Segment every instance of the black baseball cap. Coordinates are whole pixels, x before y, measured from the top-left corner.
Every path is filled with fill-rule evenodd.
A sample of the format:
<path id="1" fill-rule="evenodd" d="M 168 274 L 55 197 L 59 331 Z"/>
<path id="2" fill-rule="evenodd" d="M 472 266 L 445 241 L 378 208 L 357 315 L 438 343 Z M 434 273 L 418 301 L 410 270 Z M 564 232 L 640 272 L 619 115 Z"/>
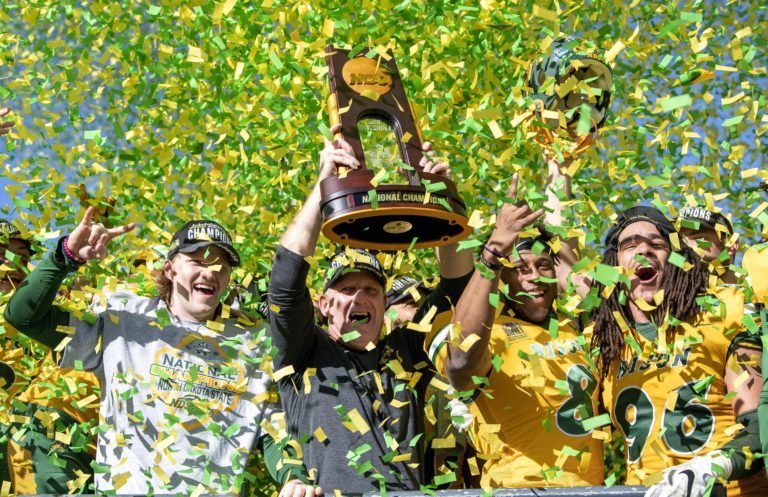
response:
<path id="1" fill-rule="evenodd" d="M 327 291 L 335 282 L 343 276 L 352 272 L 362 270 L 370 271 L 385 289 L 386 287 L 387 278 L 378 259 L 372 253 L 362 249 L 356 248 L 348 248 L 337 251 L 330 259 L 328 268 L 326 269 L 324 283 L 323 292 Z"/>
<path id="2" fill-rule="evenodd" d="M 727 238 L 733 235 L 733 227 L 731 222 L 721 213 L 710 210 L 704 206 L 695 205 L 685 207 L 680 211 L 679 218 L 681 228 L 690 228 L 696 230 L 702 229 L 702 227 L 712 229 L 721 237 L 724 229 L 727 234 L 725 237 Z M 720 230 L 716 229 L 718 225 L 722 226 Z"/>
<path id="3" fill-rule="evenodd" d="M 0 219 L 0 240 L 5 239 L 18 239 L 27 244 L 29 251 L 33 253 L 35 252 L 32 249 L 32 240 L 22 235 L 22 233 L 19 228 L 12 223 L 4 219 Z"/>
<path id="4" fill-rule="evenodd" d="M 410 298 L 413 298 L 412 288 L 417 291 L 425 288 L 424 282 L 420 281 L 408 276 L 399 276 L 392 281 L 391 288 L 386 293 L 386 307 L 402 302 Z"/>
<path id="5" fill-rule="evenodd" d="M 171 259 L 175 255 L 180 252 L 185 253 L 193 252 L 199 249 L 213 245 L 219 247 L 226 253 L 230 263 L 233 267 L 240 266 L 240 258 L 232 243 L 232 239 L 226 230 L 222 226 L 215 222 L 210 220 L 194 220 L 188 222 L 174 234 L 167 255 L 167 259 Z"/>
<path id="6" fill-rule="evenodd" d="M 606 236 L 605 243 L 606 249 L 618 250 L 618 241 L 620 233 L 628 226 L 634 222 L 645 221 L 654 224 L 661 234 L 668 239 L 670 234 L 676 231 L 673 223 L 660 211 L 654 207 L 644 206 L 635 206 L 624 211 L 619 214 L 616 220 L 609 230 Z"/>

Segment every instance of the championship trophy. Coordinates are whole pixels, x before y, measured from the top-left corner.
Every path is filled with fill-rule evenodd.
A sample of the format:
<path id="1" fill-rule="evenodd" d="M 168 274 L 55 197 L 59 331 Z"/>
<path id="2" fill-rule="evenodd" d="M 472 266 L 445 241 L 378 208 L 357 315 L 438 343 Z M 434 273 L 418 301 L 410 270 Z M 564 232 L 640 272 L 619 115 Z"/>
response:
<path id="1" fill-rule="evenodd" d="M 594 52 L 577 46 L 577 40 L 572 36 L 555 39 L 546 52 L 540 54 L 530 63 L 528 71 L 528 85 L 533 91 L 534 108 L 531 126 L 535 134 L 535 140 L 541 145 L 546 156 L 554 158 L 561 154 L 565 158 L 574 158 L 594 143 L 601 127 L 606 120 L 611 96 L 612 78 L 610 67 Z"/>
<path id="2" fill-rule="evenodd" d="M 348 50 L 328 46 L 326 50 L 326 59 L 329 70 L 330 94 L 328 105 L 331 127 L 341 123 L 341 133 L 353 149 L 362 167 L 356 170 L 344 170 L 320 183 L 324 235 L 332 241 L 352 247 L 390 251 L 446 245 L 466 237 L 470 231 L 465 213 L 466 206 L 452 181 L 439 175 L 424 173 L 419 163 L 423 156 L 421 136 L 394 59 L 390 52 L 370 58 L 371 49 L 355 55 Z M 389 176 L 401 176 L 403 181 L 393 183 Z"/>

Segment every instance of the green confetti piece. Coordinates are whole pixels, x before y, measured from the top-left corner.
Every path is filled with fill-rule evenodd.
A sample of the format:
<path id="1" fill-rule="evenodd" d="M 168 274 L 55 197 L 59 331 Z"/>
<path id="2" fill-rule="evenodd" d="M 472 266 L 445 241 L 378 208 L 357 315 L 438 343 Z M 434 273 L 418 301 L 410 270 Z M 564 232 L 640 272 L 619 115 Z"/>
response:
<path id="1" fill-rule="evenodd" d="M 744 116 L 742 115 L 738 115 L 740 116 L 736 116 L 726 119 L 722 124 L 723 127 L 731 127 L 736 125 L 740 123 L 744 120 Z"/>
<path id="2" fill-rule="evenodd" d="M 627 335 L 625 338 L 626 343 L 629 345 L 638 356 L 642 355 L 642 348 L 635 339 L 631 335 Z"/>
<path id="3" fill-rule="evenodd" d="M 497 372 L 501 371 L 504 362 L 502 358 L 497 354 L 493 354 L 491 361 L 494 369 Z"/>
<path id="4" fill-rule="evenodd" d="M 499 300 L 500 298 L 498 293 L 489 293 L 488 298 L 489 302 L 492 307 L 497 308 L 499 304 Z"/>
<path id="5" fill-rule="evenodd" d="M 677 109 L 687 107 L 692 104 L 692 99 L 690 95 L 685 94 L 685 95 L 676 96 L 665 100 L 661 103 L 662 110 L 666 112 L 670 112 Z"/>
<path id="6" fill-rule="evenodd" d="M 274 66 L 278 71 L 282 70 L 284 66 L 282 62 L 274 51 L 270 51 L 269 54 L 269 58 L 272 63 Z"/>
<path id="7" fill-rule="evenodd" d="M 583 420 L 582 423 L 583 428 L 590 431 L 600 427 L 612 425 L 611 424 L 610 414 L 605 413 L 600 415 L 589 418 Z"/>
<path id="8" fill-rule="evenodd" d="M 682 269 L 686 263 L 685 257 L 679 253 L 675 252 L 671 252 L 668 258 L 668 262 Z"/>

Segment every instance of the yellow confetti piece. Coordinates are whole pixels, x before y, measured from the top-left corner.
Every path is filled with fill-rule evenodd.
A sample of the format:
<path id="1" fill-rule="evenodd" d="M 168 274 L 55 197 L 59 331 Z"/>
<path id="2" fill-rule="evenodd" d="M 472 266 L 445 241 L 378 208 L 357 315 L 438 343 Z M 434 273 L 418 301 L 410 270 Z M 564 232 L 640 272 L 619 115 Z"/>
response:
<path id="1" fill-rule="evenodd" d="M 738 388 L 751 377 L 749 371 L 745 370 L 734 380 L 734 384 L 735 388 Z"/>
<path id="2" fill-rule="evenodd" d="M 462 351 L 467 352 L 480 338 L 479 336 L 473 333 L 465 338 L 459 345 L 459 347 Z"/>
<path id="3" fill-rule="evenodd" d="M 378 171 L 377 172 L 371 180 L 370 183 L 376 188 L 383 178 L 384 178 L 389 174 L 388 170 L 382 168 Z"/>
<path id="4" fill-rule="evenodd" d="M 92 394 L 76 402 L 77 406 L 82 409 L 89 405 L 90 403 L 95 402 L 99 400 L 98 396 L 94 394 Z"/>
<path id="5" fill-rule="evenodd" d="M 169 484 L 170 480 L 166 473 L 165 472 L 159 465 L 154 465 L 156 466 L 153 466 L 152 470 L 160 481 L 165 485 Z"/>
<path id="6" fill-rule="evenodd" d="M 287 376 L 296 373 L 292 365 L 288 365 L 273 373 L 273 381 L 277 382 L 278 381 Z"/>
<path id="7" fill-rule="evenodd" d="M 206 323 L 206 327 L 213 331 L 219 332 L 223 332 L 225 328 L 225 324 L 221 322 L 208 320 Z"/>
<path id="8" fill-rule="evenodd" d="M 489 121 L 488 126 L 491 131 L 495 139 L 503 138 L 504 134 L 499 125 L 496 121 Z"/>
<path id="9" fill-rule="evenodd" d="M 559 18 L 558 14 L 555 11 L 549 10 L 539 6 L 538 4 L 533 4 L 533 16 L 541 18 L 547 20 L 551 22 L 558 22 Z"/>
<path id="10" fill-rule="evenodd" d="M 358 432 L 362 435 L 370 431 L 370 427 L 367 422 L 363 418 L 356 408 L 347 413 L 352 423 Z"/>
<path id="11" fill-rule="evenodd" d="M 411 460 L 413 454 L 409 453 L 403 453 L 405 454 L 400 454 L 392 458 L 392 462 L 405 462 Z"/>
<path id="12" fill-rule="evenodd" d="M 651 311 L 657 308 L 657 306 L 654 306 L 646 302 L 642 297 L 638 297 L 638 298 L 634 300 L 635 305 L 642 310 L 646 312 Z"/>
<path id="13" fill-rule="evenodd" d="M 76 328 L 72 326 L 59 325 L 56 327 L 56 331 L 62 333 L 69 335 L 72 335 L 76 332 Z"/>
<path id="14" fill-rule="evenodd" d="M 115 490 L 118 490 L 124 486 L 131 477 L 131 472 L 126 472 L 124 473 L 112 473 L 111 478 L 112 485 L 113 485 Z"/>
<path id="15" fill-rule="evenodd" d="M 609 433 L 605 431 L 601 430 L 593 430 L 591 434 L 591 438 L 603 441 L 608 441 L 611 437 Z"/>
<path id="16" fill-rule="evenodd" d="M 335 21 L 331 19 L 326 19 L 323 25 L 322 32 L 325 37 L 329 38 L 333 37 L 335 26 Z"/>
<path id="17" fill-rule="evenodd" d="M 326 439 L 327 441 L 327 436 L 322 428 L 323 427 L 318 427 L 313 433 L 314 437 L 318 442 L 323 443 Z"/>
<path id="18" fill-rule="evenodd" d="M 768 209 L 768 202 L 761 202 L 760 205 L 749 214 L 749 217 L 753 218 L 757 218 L 767 207 Z"/>

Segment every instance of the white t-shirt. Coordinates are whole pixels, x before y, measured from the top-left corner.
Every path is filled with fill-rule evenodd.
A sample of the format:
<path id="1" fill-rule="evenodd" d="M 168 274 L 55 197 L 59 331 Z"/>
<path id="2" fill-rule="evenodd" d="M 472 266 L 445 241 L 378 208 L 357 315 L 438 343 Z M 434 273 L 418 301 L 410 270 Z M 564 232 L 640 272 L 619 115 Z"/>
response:
<path id="1" fill-rule="evenodd" d="M 268 343 L 264 329 L 244 326 L 231 319 L 209 324 L 179 320 L 170 314 L 161 298 L 139 297 L 127 291 L 109 295 L 94 325 L 72 317 L 70 321 L 76 332 L 64 350 L 61 367 L 74 367 L 79 360 L 84 370 L 93 371 L 101 381 L 100 430 L 96 458 L 95 484 L 98 491 L 116 490 L 118 494 L 147 494 L 150 488 L 161 494 L 181 492 L 188 495 L 201 483 L 206 487 L 202 493 L 238 493 L 248 456 L 258 438 L 265 433 L 260 427 L 262 421 L 269 420 L 276 405 L 266 403 L 270 385 Z"/>

